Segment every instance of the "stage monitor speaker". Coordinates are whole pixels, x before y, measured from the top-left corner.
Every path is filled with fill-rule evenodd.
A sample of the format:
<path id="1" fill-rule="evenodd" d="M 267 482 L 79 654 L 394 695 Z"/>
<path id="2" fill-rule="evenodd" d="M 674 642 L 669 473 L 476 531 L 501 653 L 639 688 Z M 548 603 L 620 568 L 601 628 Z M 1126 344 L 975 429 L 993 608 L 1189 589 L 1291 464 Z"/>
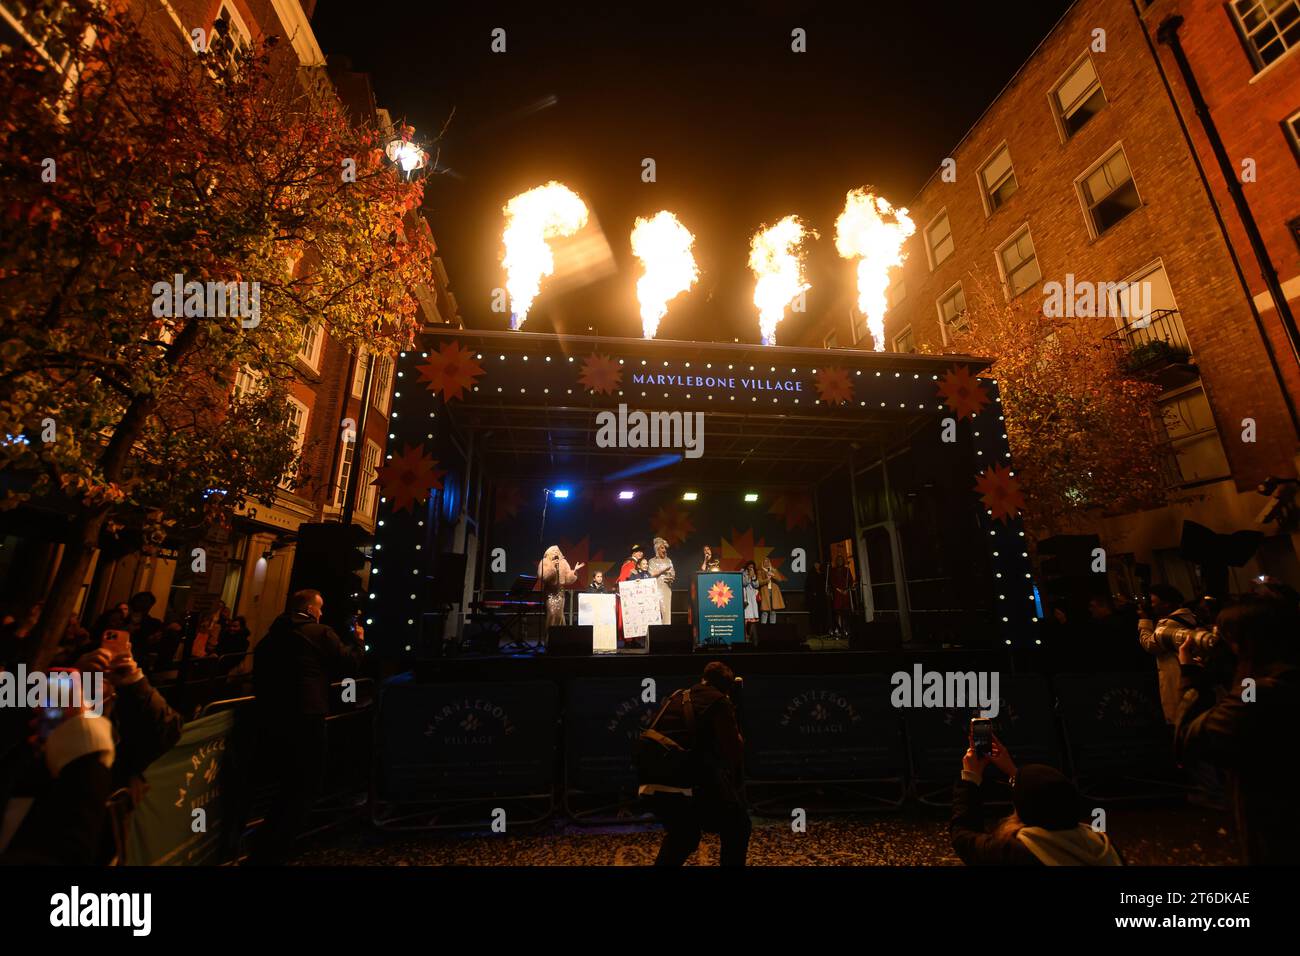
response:
<path id="1" fill-rule="evenodd" d="M 593 652 L 593 627 L 589 625 L 555 625 L 548 629 L 546 639 L 546 653 L 551 656 L 590 656 Z"/>
<path id="2" fill-rule="evenodd" d="M 792 623 L 762 623 L 758 625 L 757 638 L 758 649 L 764 652 L 775 651 L 793 651 L 801 649 L 802 643 L 797 627 Z"/>
<path id="3" fill-rule="evenodd" d="M 463 597 L 467 560 L 466 554 L 454 552 L 442 552 L 434 556 L 431 572 L 432 579 L 430 590 L 431 599 L 435 604 L 448 606 L 461 604 Z"/>
<path id="4" fill-rule="evenodd" d="M 692 650 L 692 630 L 689 624 L 670 624 L 666 625 L 650 625 L 648 631 L 648 652 L 653 655 L 670 654 L 690 654 Z"/>

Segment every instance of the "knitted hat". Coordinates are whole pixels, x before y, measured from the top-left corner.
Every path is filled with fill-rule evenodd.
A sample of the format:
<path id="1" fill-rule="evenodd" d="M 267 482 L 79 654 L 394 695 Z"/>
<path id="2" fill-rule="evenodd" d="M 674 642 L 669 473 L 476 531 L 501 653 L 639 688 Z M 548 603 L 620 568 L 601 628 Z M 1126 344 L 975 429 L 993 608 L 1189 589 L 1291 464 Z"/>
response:
<path id="1" fill-rule="evenodd" d="M 1066 777 L 1053 767 L 1042 764 L 1028 764 L 1018 768 L 1012 792 L 1012 799 L 1017 815 L 1025 825 L 1041 827 L 1051 830 L 1065 830 L 1074 828 L 1080 820 L 1080 801 L 1076 789 Z"/>

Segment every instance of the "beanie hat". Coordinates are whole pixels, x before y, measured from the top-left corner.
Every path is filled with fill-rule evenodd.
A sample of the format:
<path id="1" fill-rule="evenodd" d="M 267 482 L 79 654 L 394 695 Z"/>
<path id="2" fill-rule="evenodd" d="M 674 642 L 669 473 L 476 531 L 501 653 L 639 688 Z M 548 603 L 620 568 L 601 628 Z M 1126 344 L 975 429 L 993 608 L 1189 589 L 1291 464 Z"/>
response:
<path id="1" fill-rule="evenodd" d="M 1027 764 L 1017 770 L 1012 791 L 1012 801 L 1019 819 L 1027 826 L 1040 827 L 1051 830 L 1067 830 L 1076 826 L 1080 817 L 1080 803 L 1078 794 L 1072 783 L 1055 768 L 1042 764 Z"/>

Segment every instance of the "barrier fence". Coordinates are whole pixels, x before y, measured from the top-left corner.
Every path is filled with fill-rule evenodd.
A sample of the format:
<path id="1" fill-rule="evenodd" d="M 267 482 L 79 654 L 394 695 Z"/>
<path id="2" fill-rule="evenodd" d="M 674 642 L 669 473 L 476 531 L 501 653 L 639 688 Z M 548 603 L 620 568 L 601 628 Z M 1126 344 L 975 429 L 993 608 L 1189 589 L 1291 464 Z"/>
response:
<path id="1" fill-rule="evenodd" d="M 371 706 L 368 694 L 329 717 L 331 765 L 329 793 L 317 810 L 346 815 L 368 802 L 371 824 L 382 829 L 486 828 L 502 813 L 511 826 L 539 822 L 560 809 L 577 822 L 629 819 L 636 814 L 635 742 L 666 696 L 689 682 L 685 677 L 609 678 L 444 684 L 418 683 L 407 675 L 384 683 Z M 756 676 L 746 681 L 737 707 L 746 744 L 746 793 L 755 812 L 787 813 L 791 805 L 814 812 L 857 811 L 897 807 L 910 798 L 925 805 L 946 806 L 967 744 L 967 724 L 974 708 L 893 708 L 887 675 Z M 1088 799 L 1114 801 L 1176 794 L 1186 789 L 1187 778 L 1175 765 L 1153 673 L 1084 675 L 1002 674 L 995 732 L 1019 763 L 1045 762 L 1065 769 Z M 212 702 L 189 724 L 177 746 L 147 770 L 151 791 L 125 822 L 121 794 L 114 795 L 114 821 L 121 825 L 119 861 L 178 865 L 223 862 L 237 856 L 243 821 L 257 818 L 257 794 L 247 783 L 247 722 L 239 719 L 250 698 Z"/>

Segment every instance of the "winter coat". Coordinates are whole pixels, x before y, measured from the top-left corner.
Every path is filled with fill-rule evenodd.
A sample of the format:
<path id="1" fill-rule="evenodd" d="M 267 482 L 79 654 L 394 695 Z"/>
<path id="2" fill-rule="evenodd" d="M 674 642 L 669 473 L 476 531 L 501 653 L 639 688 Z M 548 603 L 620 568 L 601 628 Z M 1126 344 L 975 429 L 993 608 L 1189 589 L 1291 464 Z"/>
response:
<path id="1" fill-rule="evenodd" d="M 766 612 L 783 610 L 785 605 L 780 586 L 776 579 L 775 574 L 769 574 L 760 568 L 758 577 L 760 610 Z"/>
<path id="2" fill-rule="evenodd" d="M 1162 708 L 1167 722 L 1172 725 L 1175 721 L 1181 695 L 1179 665 L 1177 649 L 1168 650 L 1157 641 L 1154 634 L 1156 623 L 1146 617 L 1139 619 L 1139 638 L 1142 648 L 1156 657 Z M 1168 616 L 1185 627 L 1198 627 L 1194 613 L 1186 608 L 1181 608 Z"/>

